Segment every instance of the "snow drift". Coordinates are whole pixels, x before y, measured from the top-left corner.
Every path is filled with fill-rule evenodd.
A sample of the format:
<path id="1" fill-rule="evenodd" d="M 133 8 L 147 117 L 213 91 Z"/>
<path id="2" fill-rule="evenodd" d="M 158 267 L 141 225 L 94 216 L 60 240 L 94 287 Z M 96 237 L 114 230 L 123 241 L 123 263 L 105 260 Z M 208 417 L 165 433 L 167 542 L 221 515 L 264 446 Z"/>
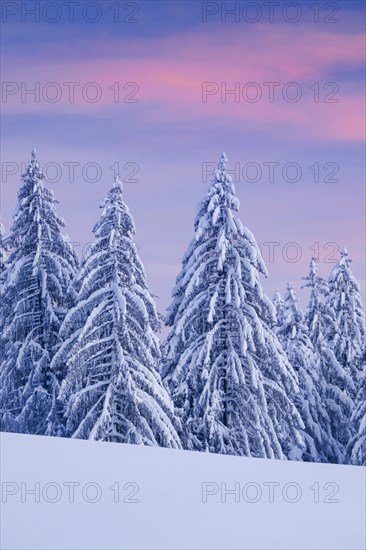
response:
<path id="1" fill-rule="evenodd" d="M 1 449 L 2 527 L 1 548 L 6 549 L 218 549 L 343 549 L 352 550 L 365 548 L 365 467 L 307 463 L 228 456 L 143 446 L 1 433 Z"/>

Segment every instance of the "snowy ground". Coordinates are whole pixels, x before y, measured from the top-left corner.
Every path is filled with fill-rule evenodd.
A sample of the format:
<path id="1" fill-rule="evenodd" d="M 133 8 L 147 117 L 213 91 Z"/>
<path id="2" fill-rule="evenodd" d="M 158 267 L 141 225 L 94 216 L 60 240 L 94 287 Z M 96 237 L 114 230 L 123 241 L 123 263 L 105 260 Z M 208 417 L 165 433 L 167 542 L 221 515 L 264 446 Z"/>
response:
<path id="1" fill-rule="evenodd" d="M 361 467 L 308 464 L 269 460 L 240 458 L 144 447 L 10 434 L 1 434 L 1 482 L 2 492 L 1 515 L 2 524 L 1 549 L 268 549 L 351 549 L 365 549 L 365 469 Z"/>

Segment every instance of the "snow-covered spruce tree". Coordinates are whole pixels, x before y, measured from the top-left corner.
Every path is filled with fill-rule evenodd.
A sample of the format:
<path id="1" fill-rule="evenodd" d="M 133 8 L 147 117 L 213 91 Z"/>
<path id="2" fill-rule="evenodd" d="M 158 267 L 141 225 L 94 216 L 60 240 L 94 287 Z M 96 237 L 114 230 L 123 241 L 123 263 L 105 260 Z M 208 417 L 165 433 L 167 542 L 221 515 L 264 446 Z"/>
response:
<path id="1" fill-rule="evenodd" d="M 334 463 L 342 463 L 344 459 L 344 450 L 352 434 L 350 419 L 354 406 L 352 398 L 355 386 L 351 376 L 346 369 L 341 366 L 336 357 L 331 343 L 326 335 L 331 331 L 335 336 L 338 330 L 334 311 L 325 299 L 329 292 L 328 286 L 325 280 L 317 275 L 318 265 L 316 260 L 312 257 L 309 275 L 302 280 L 306 281 L 303 286 L 311 288 L 309 303 L 305 311 L 305 318 L 309 331 L 309 336 L 320 361 L 320 374 L 323 384 L 323 402 L 330 420 L 330 427 L 333 438 L 337 443 L 337 448 L 333 447 L 333 452 L 328 457 L 328 461 Z"/>
<path id="2" fill-rule="evenodd" d="M 2 275 L 5 269 L 6 256 L 5 243 L 4 245 L 5 230 L 3 225 L 0 220 L 0 307 L 0 334 L 1 336 L 1 328 L 4 322 L 2 319 L 3 315 L 3 293 L 4 281 Z M 0 365 L 1 365 L 4 355 L 4 349 L 5 345 L 0 335 Z"/>
<path id="3" fill-rule="evenodd" d="M 340 262 L 333 268 L 329 278 L 329 294 L 327 298 L 328 307 L 334 312 L 336 321 L 336 331 L 332 325 L 327 330 L 326 336 L 340 365 L 352 378 L 353 385 L 348 385 L 348 391 L 354 399 L 355 405 L 350 419 L 352 435 L 346 449 L 345 461 L 357 464 L 366 464 L 366 386 L 365 371 L 366 367 L 365 334 L 365 318 L 358 284 L 350 268 L 351 260 L 345 247 L 341 252 Z"/>
<path id="4" fill-rule="evenodd" d="M 359 285 L 352 273 L 350 267 L 351 259 L 350 261 L 346 247 L 341 252 L 341 257 L 339 262 L 333 269 L 329 278 L 329 294 L 327 298 L 328 307 L 334 311 L 336 322 L 336 328 L 332 325 L 329 326 L 326 334 L 335 355 L 342 368 L 346 370 L 351 376 L 357 386 L 358 373 L 361 368 L 361 362 L 365 352 L 365 318 L 360 293 Z"/>
<path id="5" fill-rule="evenodd" d="M 304 442 L 298 430 L 304 426 L 291 398 L 298 392 L 297 378 L 271 328 L 274 324 L 274 307 L 263 293 L 257 273 L 267 273 L 253 234 L 232 214 L 240 208 L 231 179 L 226 170 L 227 158 L 223 153 L 207 195 L 200 204 L 195 223 L 195 236 L 184 257 L 182 269 L 173 292 L 173 301 L 169 309 L 166 321 L 172 328 L 164 348 L 164 374 L 184 427 L 182 438 L 185 449 L 259 457 L 298 458 L 302 456 Z"/>
<path id="6" fill-rule="evenodd" d="M 67 315 L 60 332 L 63 344 L 54 358 L 53 366 L 57 373 L 60 365 L 67 365 L 67 375 L 62 385 L 59 398 L 64 405 L 66 422 L 66 435 L 75 438 L 153 445 L 181 448 L 180 440 L 177 434 L 173 405 L 157 369 L 160 354 L 159 343 L 154 331 L 159 324 L 154 301 L 147 286 L 143 266 L 139 258 L 134 238 L 135 230 L 134 221 L 123 199 L 121 182 L 117 179 L 102 205 L 104 209 L 101 218 L 94 227 L 95 240 L 88 250 L 73 284 L 77 297 L 77 302 Z"/>
<path id="7" fill-rule="evenodd" d="M 277 327 L 282 327 L 285 323 L 285 303 L 279 291 L 275 291 L 273 297 L 273 304 L 275 308 L 276 328 L 277 331 Z"/>
<path id="8" fill-rule="evenodd" d="M 313 257 L 310 262 L 310 267 L 309 274 L 303 278 L 304 283 L 301 288 L 310 288 L 310 293 L 309 302 L 305 312 L 305 318 L 309 331 L 309 336 L 314 347 L 316 349 L 321 345 L 325 338 L 325 333 L 328 323 L 335 327 L 335 320 L 328 308 L 324 303 L 324 297 L 329 293 L 327 282 L 322 277 L 318 276 L 318 261 Z"/>
<path id="9" fill-rule="evenodd" d="M 49 420 L 59 382 L 50 368 L 50 362 L 58 344 L 58 334 L 61 322 L 66 313 L 68 288 L 77 267 L 77 261 L 69 239 L 60 232 L 65 223 L 56 215 L 54 194 L 43 185 L 44 176 L 33 152 L 26 172 L 22 177 L 22 185 L 18 194 L 18 205 L 9 237 L 5 241 L 5 247 L 11 252 L 2 276 L 4 280 L 0 334 L 1 363 L 0 368 L 0 407 L 1 429 L 5 431 L 19 431 L 23 433 L 42 434 L 48 433 Z"/>
<path id="10" fill-rule="evenodd" d="M 4 271 L 5 267 L 6 254 L 4 242 L 5 234 L 5 230 L 3 225 L 0 221 L 0 274 Z"/>
<path id="11" fill-rule="evenodd" d="M 358 375 L 359 381 L 359 389 L 356 398 L 356 405 L 351 417 L 351 425 L 353 429 L 353 434 L 346 448 L 345 458 L 345 462 L 357 465 L 366 465 L 366 382 L 366 370 L 365 372 L 366 355 L 363 359 L 363 367 Z"/>
<path id="12" fill-rule="evenodd" d="M 277 292 L 275 298 L 275 303 L 278 315 L 276 332 L 290 362 L 298 376 L 300 388 L 300 393 L 296 395 L 295 402 L 305 424 L 305 429 L 301 432 L 306 443 L 306 447 L 303 457 L 304 461 L 319 462 L 328 462 L 328 458 L 338 454 L 338 446 L 331 433 L 329 418 L 323 402 L 324 390 L 324 384 L 320 370 L 321 366 L 319 356 L 315 352 L 312 344 L 308 335 L 308 330 L 303 313 L 299 307 L 296 293 L 292 285 L 288 283 L 284 303 Z"/>

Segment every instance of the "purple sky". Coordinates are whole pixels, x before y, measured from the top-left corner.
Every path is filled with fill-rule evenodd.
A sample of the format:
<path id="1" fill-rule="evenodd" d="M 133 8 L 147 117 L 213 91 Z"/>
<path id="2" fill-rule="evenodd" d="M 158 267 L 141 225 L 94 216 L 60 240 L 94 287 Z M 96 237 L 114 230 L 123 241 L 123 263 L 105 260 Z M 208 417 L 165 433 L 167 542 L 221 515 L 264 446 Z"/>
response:
<path id="1" fill-rule="evenodd" d="M 301 277 L 307 274 L 310 257 L 319 245 L 320 274 L 327 277 L 338 249 L 347 244 L 356 276 L 365 292 L 364 91 L 364 2 L 338 2 L 339 10 L 335 15 L 320 1 L 319 23 L 314 22 L 313 2 L 296 2 L 301 18 L 295 23 L 284 20 L 282 1 L 271 24 L 264 3 L 258 2 L 262 15 L 256 23 L 246 21 L 241 10 L 238 22 L 228 14 L 226 23 L 221 21 L 223 4 L 180 1 L 120 3 L 119 23 L 113 21 L 112 1 L 100 2 L 100 20 L 94 23 L 84 19 L 95 17 L 91 7 L 83 19 L 81 10 L 89 2 L 79 2 L 73 23 L 64 8 L 57 23 L 50 22 L 57 12 L 40 13 L 39 23 L 22 11 L 24 2 L 17 3 L 17 13 L 3 13 L 3 83 L 1 215 L 8 231 L 20 181 L 18 166 L 27 160 L 34 144 L 41 165 L 51 163 L 46 172 L 59 203 L 58 213 L 66 219 L 67 231 L 81 256 L 82 247 L 92 239 L 91 230 L 100 213 L 98 207 L 113 182 L 113 165 L 119 164 L 120 178 L 125 180 L 125 200 L 129 204 L 137 226 L 136 238 L 152 291 L 159 296 L 158 308 L 165 311 L 183 254 L 193 234 L 193 220 L 198 202 L 205 193 L 210 180 L 208 163 L 217 162 L 222 150 L 227 153 L 241 204 L 240 218 L 253 232 L 262 249 L 270 277 L 262 283 L 269 296 L 276 289 L 283 290 L 288 279 L 300 290 Z M 74 101 L 70 101 L 68 82 L 75 82 Z M 100 179 L 92 183 L 96 171 L 90 163 L 99 163 Z M 39 98 L 24 92 L 39 85 Z M 204 10 L 218 11 L 202 22 Z M 68 163 L 77 162 L 71 179 Z M 274 258 L 269 256 L 269 242 L 274 243 Z M 270 162 L 274 164 L 274 181 L 270 181 Z M 296 262 L 287 261 L 295 256 L 301 250 L 301 258 Z M 275 83 L 271 102 L 269 82 Z M 248 10 L 247 18 L 255 18 L 255 12 Z M 242 10 L 249 2 L 238 2 Z M 99 100 L 93 101 L 96 93 L 102 94 Z M 298 15 L 290 10 L 288 19 Z M 301 292 L 303 307 L 307 296 Z M 225 88 L 238 94 L 225 94 Z M 299 101 L 291 101 L 298 93 Z"/>

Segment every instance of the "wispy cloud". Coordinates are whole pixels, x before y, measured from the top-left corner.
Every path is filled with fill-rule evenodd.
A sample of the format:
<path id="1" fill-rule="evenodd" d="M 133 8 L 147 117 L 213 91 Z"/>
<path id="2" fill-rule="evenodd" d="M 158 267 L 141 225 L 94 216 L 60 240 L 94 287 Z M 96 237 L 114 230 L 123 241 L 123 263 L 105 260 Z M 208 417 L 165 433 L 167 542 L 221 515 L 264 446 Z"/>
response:
<path id="1" fill-rule="evenodd" d="M 47 112 L 51 116 L 57 106 L 57 112 L 90 114 L 101 116 L 126 108 L 128 104 L 116 104 L 116 81 L 120 84 L 119 100 L 140 99 L 136 115 L 166 122 L 217 118 L 224 124 L 239 125 L 251 120 L 261 124 L 295 127 L 303 134 L 323 139 L 340 140 L 361 140 L 365 136 L 361 114 L 364 110 L 363 94 L 342 86 L 341 81 L 324 89 L 327 74 L 336 71 L 337 67 L 359 68 L 362 64 L 364 36 L 360 34 L 321 32 L 305 27 L 301 29 L 269 25 L 256 26 L 256 32 L 244 33 L 238 28 L 227 36 L 187 32 L 184 36 L 139 41 L 135 48 L 133 39 L 128 50 L 117 40 L 108 41 L 108 47 L 100 38 L 94 46 L 92 58 L 85 60 L 82 46 L 74 60 L 49 59 L 45 55 L 37 67 L 36 76 L 29 58 L 9 54 L 5 62 L 8 80 L 20 85 L 26 81 L 28 89 L 37 81 L 41 88 L 40 103 L 35 102 L 31 95 L 22 100 L 20 91 L 7 97 L 4 113 L 28 113 Z M 292 103 L 282 97 L 283 87 L 290 82 L 296 82 L 302 96 L 298 103 Z M 95 81 L 100 88 L 101 96 L 96 102 L 86 100 L 83 85 Z M 56 88 L 43 88 L 50 81 L 58 84 L 62 94 L 57 102 L 46 101 L 42 96 L 42 90 L 52 98 L 57 94 Z M 202 101 L 203 82 L 214 82 L 213 92 Z M 250 101 L 256 92 L 255 88 L 244 88 L 248 82 L 254 82 L 263 96 L 255 103 Z M 70 103 L 69 88 L 64 82 L 79 82 L 80 86 L 75 87 L 74 102 Z M 237 103 L 233 94 L 225 94 L 225 90 L 231 90 L 239 85 L 240 95 Z M 269 101 L 269 82 L 275 83 L 273 103 Z M 327 103 L 323 101 L 333 90 L 337 103 Z M 314 100 L 317 93 L 313 85 L 319 82 L 319 103 Z M 97 92 L 91 87 L 86 91 L 92 100 Z M 132 85 L 123 89 L 127 82 L 136 82 L 140 91 Z M 294 87 L 288 93 L 297 93 Z"/>

